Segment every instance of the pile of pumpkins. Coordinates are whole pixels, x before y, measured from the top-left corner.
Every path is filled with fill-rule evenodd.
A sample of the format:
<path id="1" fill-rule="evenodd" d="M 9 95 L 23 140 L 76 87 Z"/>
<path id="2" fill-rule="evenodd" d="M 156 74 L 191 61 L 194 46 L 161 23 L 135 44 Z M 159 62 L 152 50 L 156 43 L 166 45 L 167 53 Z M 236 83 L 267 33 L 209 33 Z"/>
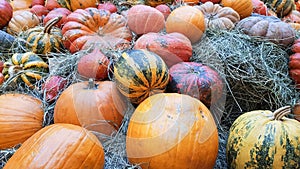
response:
<path id="1" fill-rule="evenodd" d="M 223 29 L 230 30 L 236 28 L 251 36 L 259 36 L 284 47 L 293 46 L 293 52 L 300 52 L 296 45 L 295 36 L 300 24 L 297 2 L 290 0 L 283 1 L 235 0 L 148 0 L 142 1 L 134 0 L 119 2 L 130 6 L 128 10 L 121 11 L 111 2 L 100 3 L 96 0 L 16 0 L 12 1 L 0 0 L 0 48 L 3 53 L 10 51 L 16 39 L 23 39 L 24 52 L 12 53 L 10 58 L 0 63 L 0 80 L 3 84 L 9 81 L 25 86 L 33 90 L 40 90 L 45 96 L 47 102 L 54 102 L 54 123 L 43 127 L 44 113 L 43 103 L 38 97 L 21 93 L 8 93 L 0 95 L 0 150 L 22 144 L 3 168 L 104 168 L 105 156 L 102 144 L 95 133 L 112 136 L 118 132 L 124 120 L 124 114 L 132 104 L 135 108 L 129 122 L 126 137 L 126 151 L 129 162 L 144 168 L 170 168 L 174 169 L 189 168 L 214 168 L 218 153 L 218 132 L 213 113 L 209 109 L 212 105 L 217 104 L 224 94 L 225 82 L 217 71 L 206 65 L 189 61 L 193 53 L 193 44 L 201 43 L 201 39 L 207 29 Z M 277 167 L 300 168 L 300 125 L 298 121 L 287 117 L 291 113 L 300 114 L 300 108 L 287 106 L 274 111 L 262 110 L 244 113 L 232 124 L 227 146 L 227 158 L 230 168 L 273 168 Z M 82 51 L 89 51 L 78 60 L 77 73 L 86 80 L 71 84 L 61 75 L 49 75 L 49 59 L 53 53 L 75 54 Z M 300 83 L 300 75 L 295 70 L 300 68 L 299 64 L 290 62 L 291 76 L 296 83 Z M 114 52 L 114 58 L 104 55 L 108 52 Z M 291 61 L 300 61 L 300 57 L 292 57 Z M 36 83 L 45 80 L 41 88 Z M 112 80 L 108 80 L 109 73 L 113 76 Z"/>

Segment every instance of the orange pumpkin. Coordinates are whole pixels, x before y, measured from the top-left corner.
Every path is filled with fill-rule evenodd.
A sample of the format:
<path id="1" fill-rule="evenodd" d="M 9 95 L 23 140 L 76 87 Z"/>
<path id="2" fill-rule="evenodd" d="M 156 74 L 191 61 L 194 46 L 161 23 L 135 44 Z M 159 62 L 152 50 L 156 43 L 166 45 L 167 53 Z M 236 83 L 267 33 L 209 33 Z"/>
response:
<path id="1" fill-rule="evenodd" d="M 83 128 L 75 125 L 67 124 L 52 124 L 54 125 L 47 126 L 40 130 L 27 140 L 22 145 L 14 154 L 9 160 L 4 167 L 4 169 L 28 168 L 47 168 L 51 169 L 58 168 L 63 168 L 67 169 L 74 168 L 93 168 L 102 169 L 104 166 L 104 153 L 103 148 L 97 137 L 90 132 Z"/>
<path id="2" fill-rule="evenodd" d="M 127 26 L 126 20 L 123 16 L 116 13 L 111 14 L 109 11 L 95 8 L 88 8 L 84 9 L 79 9 L 73 12 L 69 15 L 67 17 L 65 24 L 62 29 L 62 33 L 65 38 L 64 45 L 69 49 L 71 53 L 81 50 L 87 49 L 94 45 L 98 46 L 102 49 L 125 49 L 130 47 L 132 36 L 131 32 Z"/>
<path id="3" fill-rule="evenodd" d="M 55 106 L 54 111 L 54 123 L 68 123 L 82 126 L 90 130 L 108 135 L 110 135 L 118 130 L 120 126 L 123 119 L 123 114 L 126 109 L 126 102 L 119 92 L 114 83 L 110 81 L 94 82 L 92 80 L 88 82 L 79 82 L 71 85 L 66 89 L 62 93 L 58 99 Z"/>
<path id="4" fill-rule="evenodd" d="M 191 42 L 194 43 L 200 40 L 206 28 L 204 17 L 203 13 L 199 10 L 191 6 L 182 6 L 178 8 L 177 8 L 171 12 L 166 21 L 166 32 L 168 33 L 177 32 L 181 33 L 190 39 Z"/>
<path id="5" fill-rule="evenodd" d="M 89 7 L 93 7 L 96 8 L 99 2 L 99 0 L 57 0 L 58 3 L 61 7 L 69 9 L 70 11 L 74 11 L 78 9 L 85 9 Z"/>
<path id="6" fill-rule="evenodd" d="M 0 139 L 0 149 L 4 149 L 12 147 L 20 143 L 22 143 L 26 140 L 36 132 L 42 128 L 43 118 L 44 112 L 42 108 L 42 102 L 38 99 L 34 97 L 27 95 L 23 94 L 19 94 L 4 94 L 0 96 Z"/>
<path id="7" fill-rule="evenodd" d="M 230 7 L 236 11 L 240 16 L 240 19 L 246 18 L 246 17 L 250 16 L 253 11 L 253 7 L 252 0 L 222 0 L 221 3 L 224 7 Z"/>
<path id="8" fill-rule="evenodd" d="M 28 9 L 30 8 L 32 4 L 32 0 L 8 0 L 13 8 L 14 11 Z"/>
<path id="9" fill-rule="evenodd" d="M 151 96 L 142 102 L 135 110 L 130 120 L 127 132 L 126 143 L 126 151 L 130 162 L 134 164 L 140 164 L 142 168 L 161 169 L 181 169 L 185 168 L 194 169 L 210 169 L 214 167 L 218 152 L 218 132 L 213 118 L 210 112 L 206 106 L 198 100 L 187 95 L 172 93 L 162 93 Z"/>

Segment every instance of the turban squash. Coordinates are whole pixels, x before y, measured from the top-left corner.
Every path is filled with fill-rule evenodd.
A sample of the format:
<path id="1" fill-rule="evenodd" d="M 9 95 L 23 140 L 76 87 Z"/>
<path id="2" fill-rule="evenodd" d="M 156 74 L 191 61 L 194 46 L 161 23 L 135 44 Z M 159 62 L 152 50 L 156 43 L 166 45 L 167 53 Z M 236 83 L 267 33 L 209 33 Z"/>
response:
<path id="1" fill-rule="evenodd" d="M 130 47 L 132 37 L 132 33 L 126 25 L 126 19 L 121 15 L 115 13 L 111 14 L 109 11 L 95 8 L 88 8 L 84 9 L 79 9 L 71 13 L 66 19 L 65 24 L 62 29 L 63 36 L 65 37 L 64 43 L 65 47 L 69 49 L 72 54 L 80 50 L 87 49 L 93 45 L 97 45 L 100 49 L 125 49 Z"/>

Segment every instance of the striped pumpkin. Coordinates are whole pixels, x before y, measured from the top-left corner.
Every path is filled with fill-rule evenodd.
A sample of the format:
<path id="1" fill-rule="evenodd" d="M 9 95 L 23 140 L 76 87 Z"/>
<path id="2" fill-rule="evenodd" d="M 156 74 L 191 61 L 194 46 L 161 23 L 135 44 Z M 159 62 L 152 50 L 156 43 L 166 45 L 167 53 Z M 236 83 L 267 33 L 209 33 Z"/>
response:
<path id="1" fill-rule="evenodd" d="M 230 128 L 230 132 L 227 144 L 227 158 L 230 168 L 238 169 L 251 168 L 267 168 L 278 169 L 284 168 L 293 169 L 300 168 L 300 123 L 294 119 L 290 119 L 284 116 L 291 112 L 291 108 L 287 106 L 274 111 L 274 113 L 268 110 L 259 110 L 246 113 L 238 117 Z"/>
<path id="2" fill-rule="evenodd" d="M 33 87 L 34 87 L 33 83 L 37 82 L 36 81 L 41 79 L 48 71 L 48 64 L 41 59 L 37 54 L 30 52 L 26 52 L 28 53 L 15 53 L 12 57 L 11 59 L 4 63 L 4 68 L 2 72 L 4 76 L 5 80 L 12 78 L 14 82 L 23 82 L 28 86 L 32 88 Z"/>
<path id="3" fill-rule="evenodd" d="M 291 13 L 294 8 L 295 10 L 295 5 L 294 0 L 262 0 L 269 8 L 277 14 L 277 16 L 281 18 Z"/>
<path id="4" fill-rule="evenodd" d="M 24 31 L 23 38 L 27 40 L 26 47 L 29 49 L 33 52 L 39 54 L 46 54 L 50 52 L 58 52 L 63 46 L 62 38 L 63 38 L 61 31 L 59 28 L 53 26 L 60 21 L 62 17 L 60 16 L 52 19 L 48 21 L 44 27 L 40 26 L 39 26 L 29 29 L 25 32 Z"/>
<path id="5" fill-rule="evenodd" d="M 114 75 L 118 88 L 123 95 L 130 99 L 131 103 L 138 104 L 144 100 L 149 96 L 153 94 L 158 93 L 164 92 L 169 80 L 169 73 L 168 68 L 164 61 L 156 54 L 152 52 L 142 49 L 135 50 L 130 50 L 122 54 L 114 66 Z"/>

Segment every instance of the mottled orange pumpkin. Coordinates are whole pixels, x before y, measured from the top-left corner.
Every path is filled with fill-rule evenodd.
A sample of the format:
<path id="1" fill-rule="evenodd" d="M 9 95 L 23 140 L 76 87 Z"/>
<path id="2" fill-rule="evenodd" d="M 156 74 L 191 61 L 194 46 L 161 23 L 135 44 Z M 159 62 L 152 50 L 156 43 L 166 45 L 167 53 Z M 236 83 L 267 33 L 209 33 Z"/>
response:
<path id="1" fill-rule="evenodd" d="M 95 135 L 83 128 L 75 125 L 67 124 L 55 124 L 44 127 L 27 140 L 22 145 L 13 155 L 9 160 L 4 167 L 4 169 L 29 168 L 47 168 L 51 169 L 58 168 L 64 169 L 79 168 L 93 168 L 102 169 L 104 166 L 104 152 L 103 148 L 101 144 Z"/>
<path id="2" fill-rule="evenodd" d="M 236 11 L 240 16 L 240 19 L 246 18 L 246 17 L 250 16 L 253 11 L 253 7 L 252 0 L 222 0 L 221 3 L 224 7 L 230 7 Z"/>

